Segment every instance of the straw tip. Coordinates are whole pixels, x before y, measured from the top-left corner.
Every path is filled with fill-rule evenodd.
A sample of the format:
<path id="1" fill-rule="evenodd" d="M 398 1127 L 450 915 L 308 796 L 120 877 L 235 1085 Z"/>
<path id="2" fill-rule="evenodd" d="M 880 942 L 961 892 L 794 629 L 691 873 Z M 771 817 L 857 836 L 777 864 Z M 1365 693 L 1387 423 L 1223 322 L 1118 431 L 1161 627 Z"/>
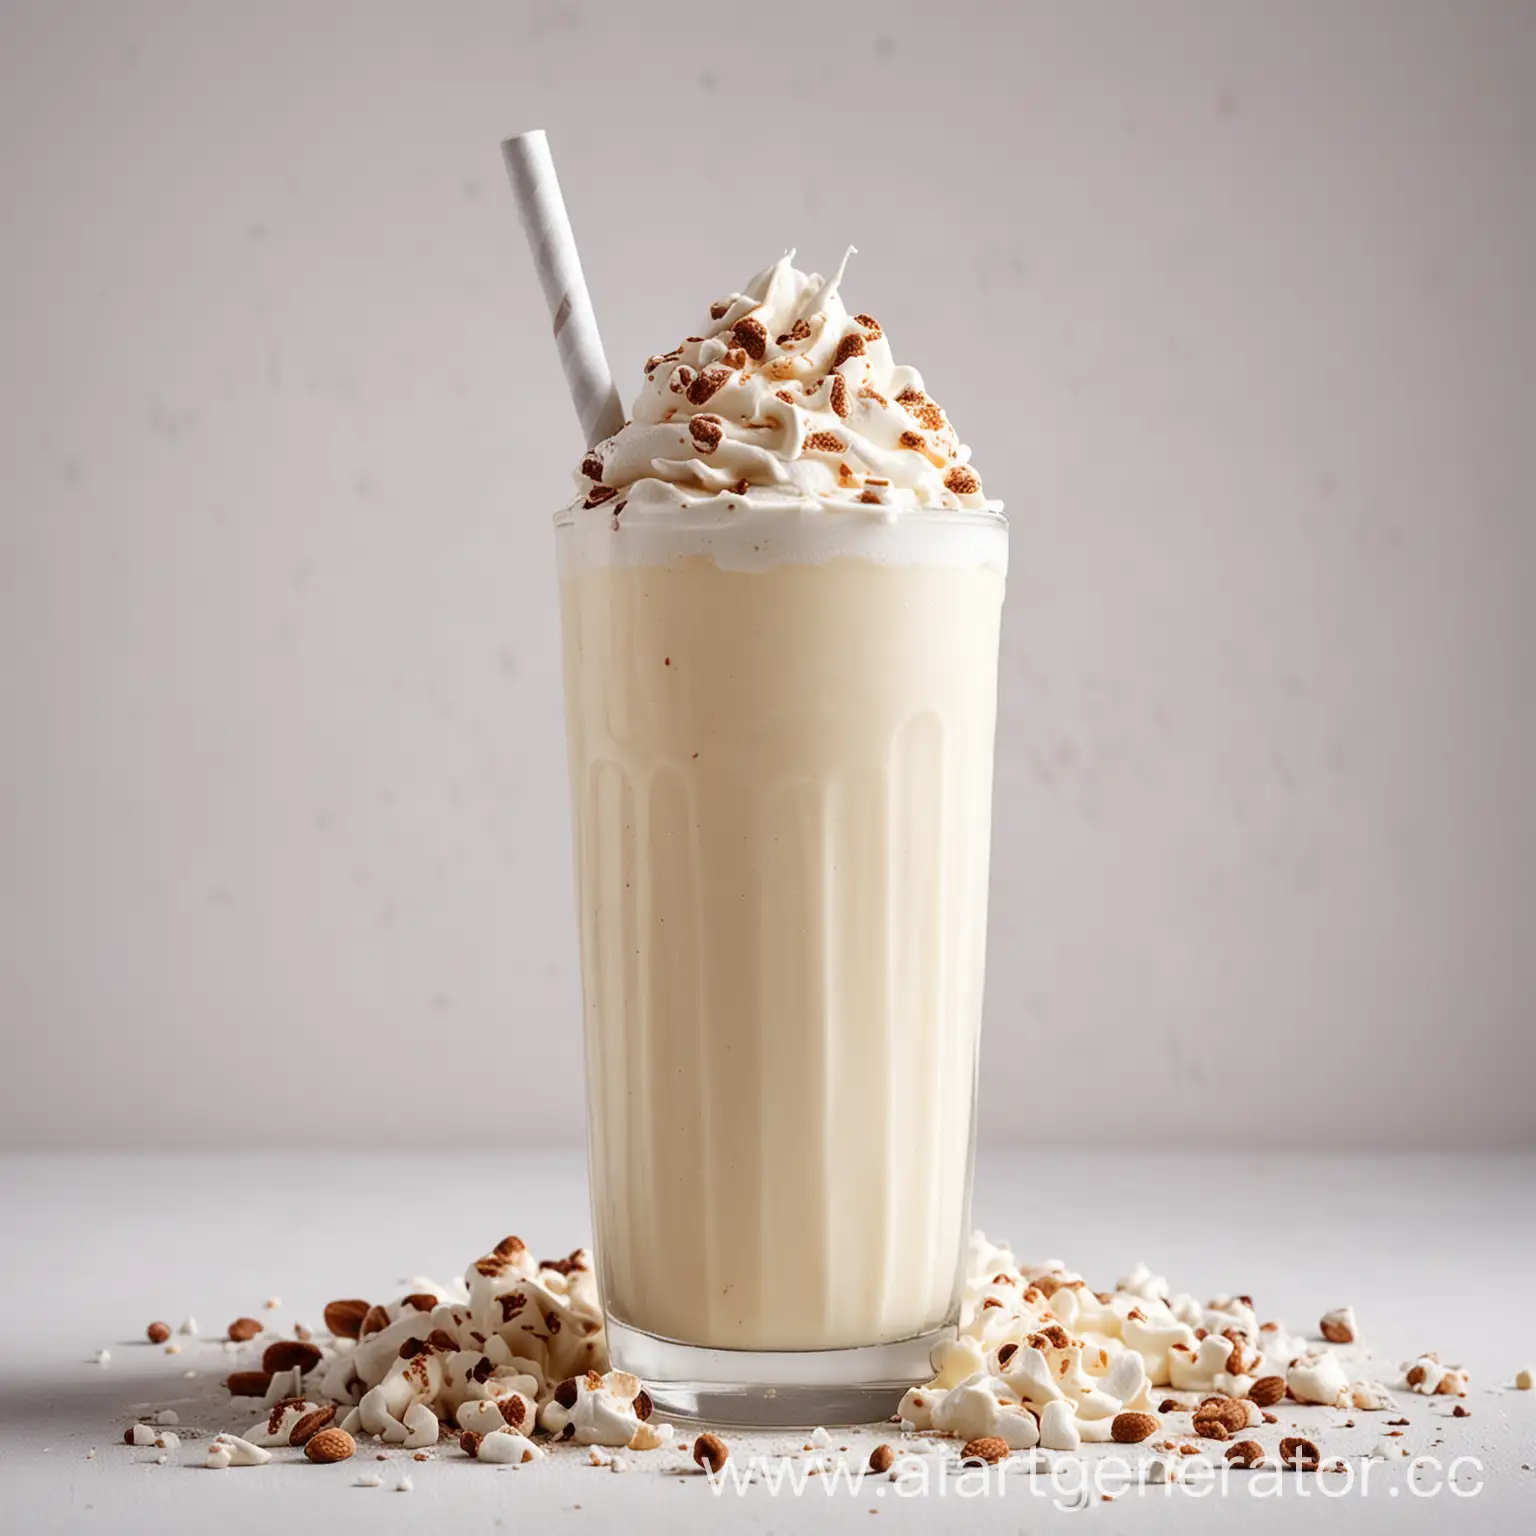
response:
<path id="1" fill-rule="evenodd" d="M 547 139 L 546 131 L 541 128 L 535 128 L 505 138 L 502 142 L 503 151 L 511 151 L 520 146 L 529 146 L 542 143 Z"/>

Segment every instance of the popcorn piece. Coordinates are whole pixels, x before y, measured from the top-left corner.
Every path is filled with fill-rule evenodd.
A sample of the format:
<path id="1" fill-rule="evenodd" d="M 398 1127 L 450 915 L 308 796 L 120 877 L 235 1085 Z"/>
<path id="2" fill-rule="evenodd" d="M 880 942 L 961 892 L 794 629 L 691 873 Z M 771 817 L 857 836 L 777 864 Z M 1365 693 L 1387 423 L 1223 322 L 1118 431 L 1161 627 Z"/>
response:
<path id="1" fill-rule="evenodd" d="M 637 1401 L 642 1400 L 648 1415 L 649 1399 L 643 1395 L 638 1379 L 627 1372 L 611 1371 L 604 1376 L 590 1370 L 581 1377 L 564 1380 L 541 1412 L 541 1422 L 551 1433 L 562 1439 L 574 1439 L 578 1444 L 626 1447 L 633 1437 L 643 1416 L 637 1411 Z"/>
<path id="2" fill-rule="evenodd" d="M 1422 1395 L 1465 1395 L 1470 1381 L 1469 1373 L 1460 1367 L 1442 1365 L 1435 1353 L 1428 1353 L 1403 1366 L 1406 1384 L 1409 1389 Z"/>
<path id="3" fill-rule="evenodd" d="M 287 1398 L 274 1404 L 268 1417 L 247 1430 L 245 1438 L 253 1444 L 268 1447 L 287 1446 L 294 1443 L 291 1437 L 298 1425 L 321 1408 L 320 1404 L 302 1399 Z"/>
<path id="4" fill-rule="evenodd" d="M 178 1327 L 177 1332 L 184 1336 L 198 1336 L 198 1326 L 195 1318 L 188 1316 Z"/>
<path id="5" fill-rule="evenodd" d="M 1169 1382 L 1177 1390 L 1209 1391 L 1214 1389 L 1216 1374 L 1224 1372 L 1233 1348 L 1231 1341 L 1219 1335 L 1209 1335 L 1197 1343 L 1193 1349 L 1183 1344 L 1174 1344 L 1169 1353 Z"/>
<path id="6" fill-rule="evenodd" d="M 1306 1354 L 1292 1363 L 1287 1373 L 1287 1385 L 1291 1395 L 1299 1402 L 1343 1407 L 1350 1401 L 1351 1389 L 1347 1374 L 1331 1352 L 1323 1351 Z"/>
<path id="7" fill-rule="evenodd" d="M 1153 1273 L 1145 1263 L 1138 1261 L 1128 1275 L 1118 1280 L 1115 1288 L 1119 1292 L 1150 1301 L 1165 1301 L 1170 1291 L 1166 1279 Z"/>
<path id="8" fill-rule="evenodd" d="M 167 1430 L 161 1432 L 155 1436 L 154 1443 L 157 1448 L 169 1451 L 179 1449 L 182 1443 L 180 1437 L 173 1431 Z"/>
<path id="9" fill-rule="evenodd" d="M 1397 1405 L 1389 1390 L 1382 1383 L 1372 1380 L 1360 1380 L 1351 1383 L 1349 1405 L 1360 1411 L 1370 1412 L 1391 1411 L 1396 1409 Z"/>
<path id="10" fill-rule="evenodd" d="M 406 1433 L 401 1443 L 406 1450 L 422 1449 L 436 1444 L 439 1438 L 440 1424 L 436 1414 L 424 1401 L 413 1404 L 406 1410 L 403 1422 Z"/>
<path id="11" fill-rule="evenodd" d="M 354 1486 L 365 1488 L 377 1488 L 382 1486 L 383 1479 L 375 1474 L 364 1474 L 355 1480 Z"/>
<path id="12" fill-rule="evenodd" d="M 1353 1307 L 1343 1307 L 1324 1313 L 1320 1322 L 1320 1331 L 1324 1339 L 1333 1344 L 1346 1345 L 1354 1343 L 1358 1336 L 1358 1329 Z"/>
<path id="13" fill-rule="evenodd" d="M 402 1473 L 396 1483 L 394 1491 L 408 1493 L 414 1490 L 414 1484 L 412 1478 L 407 1474 Z"/>
<path id="14" fill-rule="evenodd" d="M 492 1463 L 518 1465 L 528 1464 L 545 1458 L 546 1453 L 538 1445 L 520 1433 L 504 1426 L 485 1435 L 480 1441 L 477 1454 L 479 1460 Z"/>
<path id="15" fill-rule="evenodd" d="M 1061 1452 L 1074 1452 L 1081 1448 L 1082 1438 L 1078 1424 L 1070 1404 L 1064 1400 L 1059 1399 L 1046 1404 L 1042 1412 L 1039 1424 L 1039 1444 L 1046 1449 Z"/>
<path id="16" fill-rule="evenodd" d="M 982 1371 L 943 1395 L 932 1415 L 933 1429 L 967 1440 L 983 1439 L 1003 1441 L 1011 1449 L 1030 1449 L 1039 1442 L 1039 1430 L 1033 1415 L 1024 1409 L 1002 1381 Z"/>
<path id="17" fill-rule="evenodd" d="M 272 1461 L 271 1451 L 238 1436 L 221 1434 L 208 1445 L 206 1465 L 212 1468 L 221 1469 L 233 1466 L 260 1466 Z"/>
<path id="18" fill-rule="evenodd" d="M 156 1436 L 152 1427 L 140 1422 L 132 1425 L 125 1431 L 124 1438 L 125 1443 L 137 1447 L 148 1447 L 154 1445 Z"/>
<path id="19" fill-rule="evenodd" d="M 97 1351 L 94 1357 L 94 1363 L 99 1366 L 106 1366 L 110 1364 L 111 1358 L 110 1352 L 107 1349 L 103 1348 Z"/>
<path id="20" fill-rule="evenodd" d="M 653 1424 L 643 1421 L 637 1428 L 627 1447 L 633 1451 L 646 1451 L 659 1449 L 671 1442 L 676 1432 L 671 1424 Z"/>
<path id="21" fill-rule="evenodd" d="M 1514 1378 L 1514 1386 L 1519 1390 L 1528 1391 L 1533 1389 L 1533 1383 L 1536 1383 L 1536 1375 L 1531 1367 L 1525 1367 L 1518 1370 Z"/>

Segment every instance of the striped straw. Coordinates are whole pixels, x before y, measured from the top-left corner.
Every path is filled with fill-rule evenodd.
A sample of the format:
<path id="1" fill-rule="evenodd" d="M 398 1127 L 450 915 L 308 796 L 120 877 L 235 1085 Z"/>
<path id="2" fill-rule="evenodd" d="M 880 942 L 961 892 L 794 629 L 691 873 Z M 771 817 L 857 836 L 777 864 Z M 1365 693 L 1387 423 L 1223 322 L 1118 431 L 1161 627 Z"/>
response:
<path id="1" fill-rule="evenodd" d="M 608 366 L 544 130 L 534 130 L 505 140 L 502 149 L 523 225 L 553 323 L 553 332 L 567 384 L 589 448 L 617 432 L 624 422 L 624 412 Z"/>

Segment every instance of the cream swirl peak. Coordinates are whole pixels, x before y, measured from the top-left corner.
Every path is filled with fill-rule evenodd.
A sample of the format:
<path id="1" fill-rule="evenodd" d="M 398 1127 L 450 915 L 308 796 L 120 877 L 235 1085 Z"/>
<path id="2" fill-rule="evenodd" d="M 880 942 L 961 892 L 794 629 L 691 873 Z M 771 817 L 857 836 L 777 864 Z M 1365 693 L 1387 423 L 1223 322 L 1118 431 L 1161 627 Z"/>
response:
<path id="1" fill-rule="evenodd" d="M 928 396 L 917 370 L 895 364 L 881 326 L 867 313 L 849 316 L 838 293 L 851 247 L 830 280 L 794 269 L 793 250 L 755 277 L 745 289 L 712 303 L 705 332 L 646 362 L 646 381 L 622 430 L 592 448 L 580 467 L 584 505 L 619 511 L 630 497 L 642 497 L 650 506 L 693 505 L 718 497 L 747 499 L 755 505 L 825 503 L 886 509 L 886 516 L 916 508 L 995 509 L 943 409 Z"/>

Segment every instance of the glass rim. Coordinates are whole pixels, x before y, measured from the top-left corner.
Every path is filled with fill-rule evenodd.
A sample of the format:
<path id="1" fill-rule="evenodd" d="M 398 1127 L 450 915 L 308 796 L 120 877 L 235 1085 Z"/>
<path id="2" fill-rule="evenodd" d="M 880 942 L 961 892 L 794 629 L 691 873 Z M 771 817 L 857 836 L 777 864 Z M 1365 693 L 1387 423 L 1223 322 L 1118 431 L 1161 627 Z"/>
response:
<path id="1" fill-rule="evenodd" d="M 887 526 L 907 524 L 950 525 L 972 529 L 994 527 L 1006 533 L 1012 525 L 1001 504 L 981 508 L 920 506 L 899 509 L 866 507 L 859 504 L 808 498 L 802 502 L 775 503 L 760 509 L 764 512 L 778 512 L 802 522 L 819 515 L 852 516 L 871 526 Z M 702 501 L 692 507 L 678 509 L 677 532 L 686 531 L 686 517 L 706 513 L 698 522 L 701 529 L 719 525 L 711 520 L 724 514 L 725 508 L 714 511 L 710 503 Z M 576 525 L 578 512 L 587 511 L 602 514 L 608 502 L 587 509 L 580 498 L 575 498 L 553 513 L 552 520 L 556 528 Z M 647 527 L 665 526 L 672 518 L 646 519 Z M 886 516 L 875 515 L 882 510 Z"/>

